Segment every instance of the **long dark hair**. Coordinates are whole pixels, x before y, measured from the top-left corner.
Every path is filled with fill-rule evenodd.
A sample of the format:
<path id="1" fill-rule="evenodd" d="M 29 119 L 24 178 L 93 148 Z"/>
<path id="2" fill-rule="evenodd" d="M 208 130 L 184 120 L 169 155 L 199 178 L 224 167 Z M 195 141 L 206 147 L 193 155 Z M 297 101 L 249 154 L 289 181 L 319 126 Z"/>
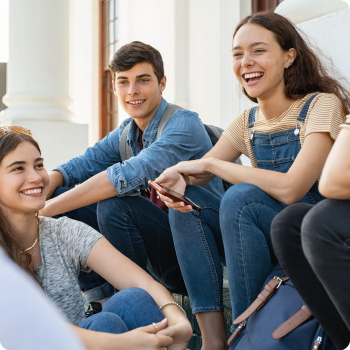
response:
<path id="1" fill-rule="evenodd" d="M 32 275 L 32 271 L 30 270 L 29 266 L 31 262 L 31 255 L 25 252 L 21 254 L 21 248 L 17 238 L 13 229 L 7 217 L 6 210 L 0 206 L 0 246 L 2 246 L 10 258 L 13 260 L 26 271 Z M 12 152 L 23 142 L 29 142 L 35 146 L 41 154 L 39 146 L 35 140 L 31 136 L 14 132 L 5 132 L 0 135 L 0 165 L 5 156 Z M 0 195 L 0 203 L 1 201 L 1 193 Z"/>
<path id="2" fill-rule="evenodd" d="M 297 99 L 303 97 L 309 93 L 318 92 L 333 93 L 339 98 L 342 104 L 344 115 L 350 114 L 350 91 L 340 84 L 338 79 L 332 78 L 330 73 L 335 77 L 339 75 L 332 69 L 330 63 L 328 68 L 317 56 L 323 56 L 316 48 L 311 49 L 309 44 L 304 40 L 293 23 L 286 18 L 274 12 L 261 12 L 256 14 L 248 16 L 241 21 L 236 28 L 233 37 L 234 38 L 238 30 L 244 25 L 250 23 L 257 24 L 274 33 L 276 39 L 282 50 L 287 51 L 292 48 L 296 49 L 297 56 L 293 63 L 284 73 L 286 96 L 292 99 Z M 254 102 L 258 100 L 249 96 L 243 87 L 244 94 Z M 343 78 L 344 86 L 348 85 Z"/>

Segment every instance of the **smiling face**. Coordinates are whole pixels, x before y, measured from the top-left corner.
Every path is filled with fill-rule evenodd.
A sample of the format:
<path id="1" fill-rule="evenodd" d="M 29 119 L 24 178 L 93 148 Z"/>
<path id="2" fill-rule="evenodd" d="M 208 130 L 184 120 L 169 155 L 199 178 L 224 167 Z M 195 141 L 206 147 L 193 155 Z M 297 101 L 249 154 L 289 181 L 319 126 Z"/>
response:
<path id="1" fill-rule="evenodd" d="M 0 165 L 0 205 L 9 215 L 14 214 L 26 214 L 33 213 L 44 207 L 46 198 L 49 188 L 49 177 L 47 172 L 43 165 L 43 160 L 37 148 L 30 142 L 24 141 L 18 145 L 16 149 L 4 157 Z"/>
<path id="2" fill-rule="evenodd" d="M 280 94 L 285 94 L 284 70 L 292 64 L 295 58 L 295 50 L 291 48 L 288 52 L 283 51 L 272 32 L 261 26 L 253 23 L 249 23 L 242 26 L 237 32 L 233 41 L 233 70 L 238 80 L 249 96 L 261 100 L 266 100 L 277 97 Z"/>
<path id="3" fill-rule="evenodd" d="M 138 125 L 147 125 L 161 102 L 162 94 L 166 84 L 166 79 L 164 76 L 159 83 L 151 64 L 146 62 L 135 64 L 130 70 L 115 73 L 114 85 L 114 92 L 123 108 L 127 112 L 129 116 L 133 118 Z"/>

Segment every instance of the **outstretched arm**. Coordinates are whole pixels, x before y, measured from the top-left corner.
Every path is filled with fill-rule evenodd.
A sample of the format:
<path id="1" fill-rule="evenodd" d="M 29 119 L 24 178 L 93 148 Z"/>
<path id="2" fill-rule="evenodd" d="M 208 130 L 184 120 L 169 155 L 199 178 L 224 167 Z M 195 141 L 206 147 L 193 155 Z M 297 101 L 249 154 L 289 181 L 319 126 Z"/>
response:
<path id="1" fill-rule="evenodd" d="M 196 161 L 184 162 L 178 164 L 175 170 L 172 168 L 166 170 L 165 177 L 156 179 L 156 181 L 168 187 L 176 186 L 179 191 L 181 181 L 185 181 L 189 182 L 194 176 L 198 178 L 202 176 L 218 176 L 227 181 L 233 184 L 242 183 L 249 183 L 257 186 L 274 198 L 289 205 L 298 201 L 302 198 L 317 180 L 321 174 L 324 164 L 333 144 L 333 140 L 328 133 L 325 132 L 321 133 L 311 133 L 306 137 L 302 148 L 293 164 L 287 173 L 282 173 L 274 171 L 248 167 L 231 163 L 220 158 L 207 158 Z M 160 195 L 160 198 L 170 207 L 182 211 L 187 211 L 191 208 L 185 206 L 182 202 L 173 202 L 164 196 Z M 191 177 L 171 183 L 166 184 L 166 180 L 178 179 L 176 172 Z"/>
<path id="2" fill-rule="evenodd" d="M 46 202 L 45 206 L 39 213 L 39 215 L 50 217 L 82 207 L 117 195 L 117 191 L 108 179 L 106 171 L 104 171 L 94 176 L 82 184 L 69 191 L 66 192 Z"/>

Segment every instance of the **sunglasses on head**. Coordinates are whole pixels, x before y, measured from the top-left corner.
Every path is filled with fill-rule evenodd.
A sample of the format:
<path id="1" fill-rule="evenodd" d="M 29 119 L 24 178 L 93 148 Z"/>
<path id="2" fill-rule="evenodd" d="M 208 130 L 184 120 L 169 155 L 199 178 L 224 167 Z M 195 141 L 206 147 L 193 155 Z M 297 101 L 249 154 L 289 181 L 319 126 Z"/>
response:
<path id="1" fill-rule="evenodd" d="M 4 127 L 0 127 L 0 134 L 3 133 L 9 132 L 13 132 L 27 135 L 32 136 L 32 135 L 31 131 L 27 129 L 20 126 L 2 126 Z"/>

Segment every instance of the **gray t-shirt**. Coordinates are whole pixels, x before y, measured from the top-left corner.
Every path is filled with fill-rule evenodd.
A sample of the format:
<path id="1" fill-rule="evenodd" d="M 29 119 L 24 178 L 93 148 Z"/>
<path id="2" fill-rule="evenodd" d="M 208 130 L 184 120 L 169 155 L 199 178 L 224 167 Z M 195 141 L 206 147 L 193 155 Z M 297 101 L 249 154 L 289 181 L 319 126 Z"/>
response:
<path id="1" fill-rule="evenodd" d="M 46 292 L 49 297 L 62 311 L 69 322 L 76 325 L 85 318 L 83 300 L 78 282 L 78 278 L 80 271 L 88 272 L 92 271 L 86 265 L 86 260 L 93 246 L 99 238 L 103 237 L 101 234 L 86 224 L 64 217 L 57 219 L 40 217 L 40 238 L 41 264 L 35 271 L 35 276 Z"/>

